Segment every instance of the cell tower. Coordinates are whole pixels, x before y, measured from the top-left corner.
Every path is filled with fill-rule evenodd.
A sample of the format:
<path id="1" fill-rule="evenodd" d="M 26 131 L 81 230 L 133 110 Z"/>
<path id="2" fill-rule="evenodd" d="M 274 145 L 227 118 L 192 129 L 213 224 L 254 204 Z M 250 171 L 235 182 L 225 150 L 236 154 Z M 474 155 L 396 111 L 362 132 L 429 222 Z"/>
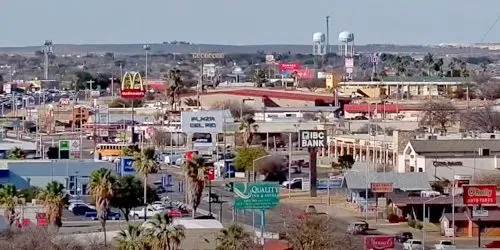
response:
<path id="1" fill-rule="evenodd" d="M 344 31 L 340 33 L 339 34 L 339 39 L 338 37 L 339 43 L 339 54 L 340 56 L 349 57 L 353 57 L 354 55 L 354 34 L 348 31 Z"/>
<path id="2" fill-rule="evenodd" d="M 44 80 L 49 80 L 48 78 L 49 58 L 49 54 L 53 53 L 53 44 L 51 40 L 45 40 L 42 50 L 44 54 Z"/>

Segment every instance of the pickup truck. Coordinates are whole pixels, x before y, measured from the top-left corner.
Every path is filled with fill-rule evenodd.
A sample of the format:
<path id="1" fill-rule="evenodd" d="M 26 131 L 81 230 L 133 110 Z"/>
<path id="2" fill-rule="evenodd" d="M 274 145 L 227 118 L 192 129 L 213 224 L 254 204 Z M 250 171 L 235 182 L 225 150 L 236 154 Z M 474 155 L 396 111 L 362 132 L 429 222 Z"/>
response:
<path id="1" fill-rule="evenodd" d="M 439 244 L 435 244 L 435 249 L 438 250 L 456 250 L 456 246 L 453 245 L 452 241 L 448 240 L 440 240 Z"/>
<path id="2" fill-rule="evenodd" d="M 406 250 L 419 250 L 423 249 L 423 246 L 421 241 L 416 239 L 408 239 L 407 241 L 403 243 L 403 249 Z"/>
<path id="3" fill-rule="evenodd" d="M 143 219 L 144 217 L 144 211 L 146 208 L 146 218 L 149 218 L 161 212 L 161 210 L 155 210 L 153 207 L 149 206 L 147 208 L 143 207 L 143 208 L 134 209 L 130 211 L 129 216 L 135 219 Z"/>

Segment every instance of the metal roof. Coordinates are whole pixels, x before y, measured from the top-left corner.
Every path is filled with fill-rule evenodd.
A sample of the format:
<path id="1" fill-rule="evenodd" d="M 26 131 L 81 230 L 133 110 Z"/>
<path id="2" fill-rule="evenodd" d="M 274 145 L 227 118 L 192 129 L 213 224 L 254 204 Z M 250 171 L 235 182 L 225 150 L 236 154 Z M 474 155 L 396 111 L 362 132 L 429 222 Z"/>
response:
<path id="1" fill-rule="evenodd" d="M 399 189 L 405 191 L 412 191 L 431 190 L 427 174 L 425 173 L 408 173 L 386 172 L 367 172 L 369 173 L 361 172 L 350 171 L 345 174 L 346 185 L 348 189 L 364 189 L 367 187 L 367 183 L 365 175 L 369 176 L 368 177 L 368 188 L 370 185 L 370 183 L 393 183 L 393 189 Z"/>
<path id="2" fill-rule="evenodd" d="M 490 152 L 500 152 L 500 140 L 496 139 L 465 139 L 443 140 L 410 140 L 411 147 L 413 148 L 415 152 L 419 154 L 446 153 L 469 153 L 478 152 L 478 148 L 490 149 Z"/>

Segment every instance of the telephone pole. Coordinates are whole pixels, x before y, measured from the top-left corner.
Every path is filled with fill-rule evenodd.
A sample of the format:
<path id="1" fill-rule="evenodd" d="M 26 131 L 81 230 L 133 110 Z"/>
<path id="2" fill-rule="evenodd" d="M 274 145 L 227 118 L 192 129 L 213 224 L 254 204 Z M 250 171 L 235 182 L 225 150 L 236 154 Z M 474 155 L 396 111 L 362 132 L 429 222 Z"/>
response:
<path id="1" fill-rule="evenodd" d="M 329 40 L 330 42 L 329 29 L 329 22 L 330 16 L 326 16 L 326 38 L 327 36 L 326 43 L 326 54 L 330 53 L 330 45 Z"/>
<path id="2" fill-rule="evenodd" d="M 42 50 L 42 51 L 44 55 L 44 80 L 49 80 L 48 73 L 49 61 L 48 63 L 49 58 L 48 57 L 50 53 L 53 53 L 53 44 L 51 40 L 45 40 Z"/>

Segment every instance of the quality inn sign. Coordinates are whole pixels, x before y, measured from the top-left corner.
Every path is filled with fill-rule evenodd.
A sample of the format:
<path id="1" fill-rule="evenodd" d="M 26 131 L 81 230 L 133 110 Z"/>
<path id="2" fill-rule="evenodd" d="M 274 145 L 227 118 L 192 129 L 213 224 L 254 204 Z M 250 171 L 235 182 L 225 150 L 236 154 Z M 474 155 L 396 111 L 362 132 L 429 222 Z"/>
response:
<path id="1" fill-rule="evenodd" d="M 254 183 L 234 183 L 235 205 L 235 209 L 269 209 L 274 207 L 279 204 L 279 183 L 275 182 L 256 182 Z"/>

